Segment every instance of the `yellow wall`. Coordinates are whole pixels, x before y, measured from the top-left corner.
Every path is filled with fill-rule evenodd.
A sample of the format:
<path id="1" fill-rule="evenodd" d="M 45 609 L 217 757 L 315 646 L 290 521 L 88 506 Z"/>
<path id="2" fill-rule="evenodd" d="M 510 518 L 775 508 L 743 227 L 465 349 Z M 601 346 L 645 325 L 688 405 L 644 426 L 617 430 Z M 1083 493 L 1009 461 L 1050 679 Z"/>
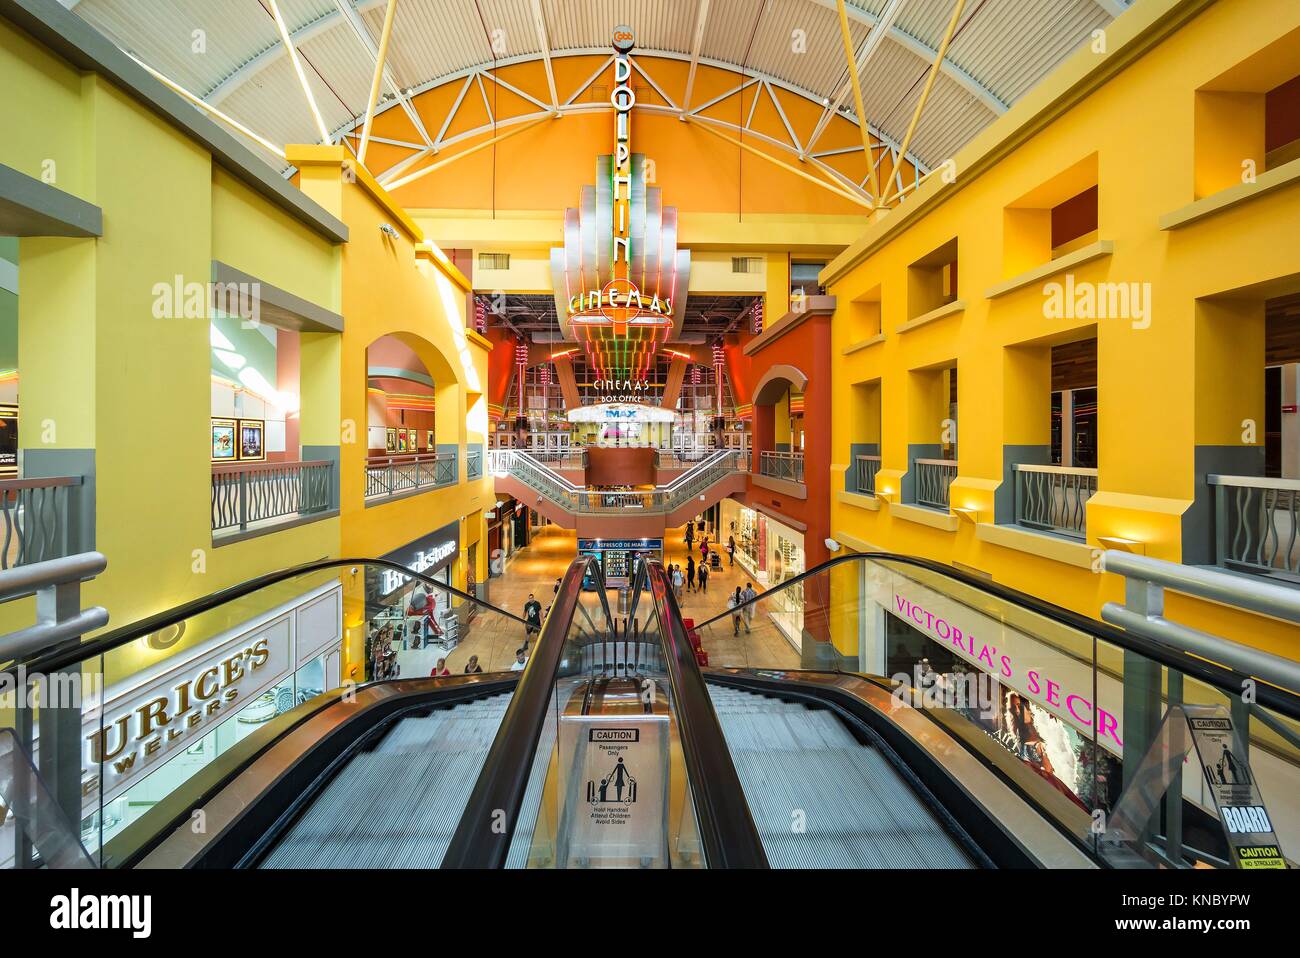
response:
<path id="1" fill-rule="evenodd" d="M 336 147 L 290 147 L 291 160 L 300 170 L 300 185 L 306 194 L 349 224 L 350 238 L 342 253 L 342 300 L 346 327 L 340 339 L 341 477 L 342 552 L 349 557 L 379 557 L 452 521 L 461 520 L 461 556 L 454 569 L 453 586 L 466 586 L 466 546 L 483 537 L 483 511 L 495 501 L 490 473 L 470 483 L 465 478 L 467 444 L 484 445 L 486 417 L 481 400 L 487 381 L 488 341 L 465 329 L 466 285 L 463 275 L 440 267 L 441 251 L 425 242 L 422 231 L 363 170 L 343 170 L 344 150 Z M 435 381 L 437 444 L 458 447 L 460 484 L 368 507 L 364 500 L 366 444 L 366 350 L 382 336 L 395 336 L 413 349 Z M 399 233 L 395 239 L 380 231 L 381 224 L 392 225 Z"/>
<path id="2" fill-rule="evenodd" d="M 1095 571 L 1100 535 L 1138 540 L 1148 556 L 1177 561 L 1183 557 L 1183 514 L 1201 489 L 1193 468 L 1196 446 L 1240 447 L 1243 420 L 1263 421 L 1263 298 L 1300 276 L 1296 226 L 1300 221 L 1300 180 L 1176 230 L 1161 230 L 1160 218 L 1197 200 L 1194 91 L 1289 31 L 1300 29 L 1300 6 L 1280 0 L 1154 0 L 1136 6 L 1108 28 L 1106 55 L 1084 48 L 956 156 L 955 182 L 933 177 L 908 201 L 873 226 L 822 274 L 839 303 L 833 335 L 835 405 L 863 398 L 860 384 L 881 381 L 883 463 L 876 490 L 894 489 L 907 466 L 907 443 L 936 442 L 947 395 L 929 400 L 934 369 L 956 364 L 959 374 L 959 477 L 952 487 L 952 506 L 973 509 L 981 523 L 913 521 L 909 510 L 842 493 L 831 504 L 833 534 L 984 570 L 1001 582 L 1095 617 L 1106 600 L 1122 598 L 1122 579 Z M 993 496 L 1003 480 L 1003 446 L 1048 442 L 1049 345 L 1095 335 L 1098 342 L 1099 492 L 1088 505 L 1086 545 L 992 528 Z M 1113 252 L 995 297 L 990 289 L 1033 264 L 1021 232 L 1028 221 L 1008 209 L 1037 187 L 1080 174 L 1092 162 L 1099 184 L 1099 240 L 1113 242 Z M 1150 283 L 1150 322 L 1139 319 L 1049 319 L 1044 310 L 1046 282 L 1064 282 L 1067 270 L 1077 282 Z M 897 327 L 917 314 L 909 305 L 909 266 L 955 237 L 959 245 L 959 311 L 905 332 Z M 1300 654 L 1295 628 L 1171 596 L 1169 614 L 1204 628 L 1290 654 Z M 832 487 L 843 490 L 851 443 L 876 439 L 861 416 L 834 418 Z M 870 338 L 852 304 L 880 286 L 884 340 L 846 353 L 845 348 Z M 1207 8 L 1161 42 L 1165 28 Z M 1115 74 L 1135 51 L 1142 55 Z"/>
<path id="3" fill-rule="evenodd" d="M 0 161 L 101 207 L 105 234 L 99 239 L 23 238 L 20 247 L 22 293 L 19 300 L 21 446 L 24 464 L 51 453 L 79 457 L 94 468 L 95 547 L 108 557 L 108 570 L 84 590 L 84 602 L 103 604 L 116 628 L 268 571 L 339 553 L 340 523 L 335 517 L 236 544 L 214 547 L 210 522 L 211 351 L 207 318 L 155 317 L 159 284 L 208 283 L 214 257 L 326 307 L 338 308 L 338 251 L 329 240 L 307 230 L 215 166 L 209 153 L 113 84 L 92 74 L 82 74 L 0 23 L 0 75 L 9 105 Z M 322 410 L 308 394 L 303 411 L 304 424 L 326 417 L 337 435 L 338 401 Z M 142 665 L 165 654 L 138 647 L 115 656 L 122 668 Z M 6 605 L 3 626 L 10 629 L 31 621 L 31 602 Z M 337 357 L 303 379 L 313 389 L 321 379 L 338 381 Z M 197 623 L 173 652 L 211 634 Z"/>

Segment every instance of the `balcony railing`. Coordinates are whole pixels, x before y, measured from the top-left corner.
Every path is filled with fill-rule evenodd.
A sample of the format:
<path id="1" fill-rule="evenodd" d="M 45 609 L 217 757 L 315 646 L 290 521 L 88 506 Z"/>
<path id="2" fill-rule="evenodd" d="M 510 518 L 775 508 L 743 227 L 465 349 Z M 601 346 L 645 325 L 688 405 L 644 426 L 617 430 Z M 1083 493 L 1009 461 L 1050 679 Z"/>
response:
<path id="1" fill-rule="evenodd" d="M 740 454 L 735 450 L 721 450 L 676 478 L 667 485 L 644 491 L 589 491 L 584 486 L 576 485 L 525 451 L 499 449 L 489 451 L 488 466 L 493 475 L 513 477 L 570 512 L 589 514 L 628 513 L 670 513 L 698 496 L 719 480 L 739 471 Z"/>
<path id="2" fill-rule="evenodd" d="M 1215 518 L 1215 563 L 1221 567 L 1234 568 L 1295 580 L 1300 578 L 1300 480 L 1256 477 L 1212 475 L 1206 477 L 1213 489 Z"/>
<path id="3" fill-rule="evenodd" d="M 0 568 L 4 569 L 64 557 L 79 549 L 81 544 L 70 541 L 69 505 L 71 498 L 84 481 L 81 476 L 0 480 L 0 516 L 3 522 L 3 547 L 0 551 Z"/>
<path id="4" fill-rule="evenodd" d="M 875 496 L 875 477 L 881 466 L 881 457 L 877 455 L 858 455 L 855 460 L 853 477 L 854 485 L 854 490 L 859 493 L 871 496 Z"/>
<path id="5" fill-rule="evenodd" d="M 333 462 L 325 460 L 304 462 L 266 462 L 213 465 L 211 497 L 211 527 L 214 534 L 228 534 L 247 531 L 260 526 L 276 524 L 329 511 L 333 500 Z"/>
<path id="6" fill-rule="evenodd" d="M 931 459 L 915 459 L 914 463 L 915 469 L 915 504 L 948 512 L 950 502 L 949 493 L 951 484 L 957 476 L 957 464 L 956 460 Z"/>
<path id="7" fill-rule="evenodd" d="M 466 476 L 467 480 L 472 480 L 481 479 L 483 475 L 483 451 L 478 448 L 469 448 L 466 453 Z"/>
<path id="8" fill-rule="evenodd" d="M 368 458 L 366 464 L 366 490 L 365 497 L 367 501 L 384 499 L 455 484 L 458 479 L 458 456 L 455 451 L 439 453 L 429 453 L 401 456 L 382 456 Z"/>
<path id="9" fill-rule="evenodd" d="M 802 483 L 804 479 L 804 454 L 792 452 L 760 451 L 759 474 L 772 478 Z"/>
<path id="10" fill-rule="evenodd" d="M 1021 464 L 1014 464 L 1014 517 L 1016 524 L 1032 529 L 1079 540 L 1086 539 L 1086 503 L 1097 491 L 1097 469 Z"/>

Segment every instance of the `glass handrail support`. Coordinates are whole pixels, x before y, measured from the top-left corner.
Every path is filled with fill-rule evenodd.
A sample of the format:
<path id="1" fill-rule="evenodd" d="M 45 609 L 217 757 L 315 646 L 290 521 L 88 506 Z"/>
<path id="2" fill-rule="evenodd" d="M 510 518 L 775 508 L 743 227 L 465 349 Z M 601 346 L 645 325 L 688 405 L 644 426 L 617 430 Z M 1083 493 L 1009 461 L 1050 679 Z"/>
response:
<path id="1" fill-rule="evenodd" d="M 1300 858 L 1300 797 L 1290 785 L 1300 773 L 1300 694 L 1260 679 L 928 560 L 885 554 L 839 556 L 695 627 L 695 637 L 711 666 L 795 678 L 800 670 L 873 676 L 892 692 L 896 708 L 918 708 L 1015 787 L 1032 806 L 1097 859 L 1122 793 L 1133 784 L 1166 716 L 1177 707 L 1225 709 L 1241 748 L 1241 765 L 1251 768 L 1276 835 L 1259 836 L 1261 846 L 1276 840 L 1287 862 Z M 1170 779 L 1163 801 L 1147 805 L 1148 819 L 1134 825 L 1131 809 L 1124 820 L 1125 838 L 1137 833 L 1162 854 L 1165 865 L 1219 867 L 1231 863 L 1230 842 L 1206 775 L 1198 769 Z"/>
<path id="2" fill-rule="evenodd" d="M 55 748 L 71 745 L 73 762 L 56 765 L 72 771 L 70 807 L 63 806 L 82 845 L 99 864 L 117 868 L 137 861 L 188 816 L 189 810 L 241 773 L 232 758 L 239 755 L 245 765 L 259 753 L 240 747 L 253 740 L 263 752 L 274 743 L 257 732 L 273 725 L 288 733 L 276 720 L 317 699 L 338 702 L 360 686 L 444 669 L 461 672 L 472 654 L 483 672 L 512 676 L 509 669 L 528 631 L 525 621 L 433 578 L 388 560 L 339 559 L 319 561 L 265 575 L 118 629 L 9 664 L 0 674 L 15 704 L 0 711 L 0 725 L 13 727 L 43 775 Z"/>
<path id="3" fill-rule="evenodd" d="M 517 713 L 506 716 L 444 866 L 449 867 L 721 867 L 763 866 L 765 859 L 689 646 L 661 565 L 644 561 L 635 572 L 632 614 L 620 622 L 612 618 L 600 566 L 587 556 L 570 565 L 534 656 L 516 692 Z M 489 829 L 494 817 L 505 824 L 495 836 Z M 596 582 L 595 590 L 581 591 L 584 577 Z"/>

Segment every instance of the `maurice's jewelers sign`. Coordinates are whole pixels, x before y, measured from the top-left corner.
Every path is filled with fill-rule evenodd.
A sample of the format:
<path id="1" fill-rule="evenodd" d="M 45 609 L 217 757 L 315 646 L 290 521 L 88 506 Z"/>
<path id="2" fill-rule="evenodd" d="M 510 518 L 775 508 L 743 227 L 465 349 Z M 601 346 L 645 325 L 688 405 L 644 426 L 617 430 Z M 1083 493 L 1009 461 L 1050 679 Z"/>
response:
<path id="1" fill-rule="evenodd" d="M 193 745 L 255 698 L 292 675 L 298 665 L 341 643 L 341 587 L 336 584 L 298 598 L 192 649 L 186 650 L 108 689 L 102 707 L 90 709 L 83 721 L 82 794 L 88 809 L 113 798 L 184 749 Z"/>

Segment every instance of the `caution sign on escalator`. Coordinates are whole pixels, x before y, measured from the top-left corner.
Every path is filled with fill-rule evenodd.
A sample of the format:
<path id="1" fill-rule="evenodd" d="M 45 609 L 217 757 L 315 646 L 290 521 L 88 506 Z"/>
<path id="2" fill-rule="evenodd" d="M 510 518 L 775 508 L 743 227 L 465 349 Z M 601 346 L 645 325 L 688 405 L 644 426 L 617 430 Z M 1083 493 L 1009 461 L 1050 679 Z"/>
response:
<path id="1" fill-rule="evenodd" d="M 566 715 L 561 718 L 559 738 L 562 775 L 561 782 L 563 806 L 557 854 L 560 867 L 667 867 L 667 844 L 668 716 L 642 715 L 633 717 Z"/>
<path id="2" fill-rule="evenodd" d="M 1271 821 L 1241 745 L 1234 733 L 1233 722 L 1227 715 L 1205 715 L 1189 714 L 1186 720 L 1209 788 L 1215 800 L 1226 837 L 1237 867 L 1245 869 L 1283 869 L 1287 867 Z"/>

